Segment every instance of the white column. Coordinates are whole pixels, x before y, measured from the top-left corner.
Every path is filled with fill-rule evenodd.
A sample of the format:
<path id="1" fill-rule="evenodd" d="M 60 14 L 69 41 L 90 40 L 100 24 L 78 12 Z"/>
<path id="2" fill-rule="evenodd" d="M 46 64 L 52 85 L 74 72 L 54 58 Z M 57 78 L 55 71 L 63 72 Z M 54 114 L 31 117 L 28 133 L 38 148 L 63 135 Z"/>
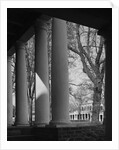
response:
<path id="1" fill-rule="evenodd" d="M 37 20 L 35 26 L 35 63 L 36 81 L 36 94 L 35 111 L 35 123 L 36 125 L 43 124 L 48 124 L 49 122 L 49 88 L 49 84 L 48 67 L 48 57 L 47 40 L 47 25 L 46 21 L 41 20 Z"/>
<path id="2" fill-rule="evenodd" d="M 90 113 L 90 123 L 92 120 L 92 113 Z"/>
<path id="3" fill-rule="evenodd" d="M 15 124 L 18 125 L 28 125 L 28 107 L 27 90 L 27 79 L 26 66 L 25 49 L 25 44 L 20 41 L 19 40 L 16 44 L 16 120 Z"/>
<path id="4" fill-rule="evenodd" d="M 52 66 L 51 71 L 52 69 L 52 123 L 68 123 L 69 121 L 69 98 L 68 73 L 68 64 L 67 45 L 67 34 L 66 21 L 59 19 L 55 18 L 53 19 L 52 30 Z"/>
<path id="5" fill-rule="evenodd" d="M 12 80 L 11 65 L 11 57 L 8 57 L 7 60 L 7 124 L 8 126 L 13 124 L 13 110 L 12 95 Z"/>
<path id="6" fill-rule="evenodd" d="M 76 113 L 76 120 L 78 120 L 78 115 Z"/>
<path id="7" fill-rule="evenodd" d="M 87 112 L 87 120 L 89 120 L 89 114 Z"/>

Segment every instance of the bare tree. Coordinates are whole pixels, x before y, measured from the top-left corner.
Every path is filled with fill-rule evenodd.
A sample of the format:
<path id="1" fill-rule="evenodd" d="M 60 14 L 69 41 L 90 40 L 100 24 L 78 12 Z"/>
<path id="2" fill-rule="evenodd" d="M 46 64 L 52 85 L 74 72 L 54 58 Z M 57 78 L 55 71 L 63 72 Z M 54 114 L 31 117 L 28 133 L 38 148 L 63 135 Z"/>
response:
<path id="1" fill-rule="evenodd" d="M 35 81 L 34 66 L 35 60 L 35 56 L 34 52 L 35 54 L 34 41 L 35 43 L 34 39 L 34 35 L 26 44 L 26 60 L 27 76 L 27 82 L 28 88 L 27 93 L 29 108 L 29 123 L 33 124 L 32 123 L 32 119 L 33 105 L 33 101 L 35 98 Z"/>
<path id="2" fill-rule="evenodd" d="M 99 121 L 99 117 L 101 98 L 103 82 L 105 71 L 105 56 L 104 41 L 103 37 L 98 37 L 97 34 L 97 30 L 86 27 L 84 28 L 83 26 L 76 24 L 75 24 L 73 28 L 74 28 L 74 33 L 75 45 L 74 45 L 71 43 L 68 44 L 68 49 L 74 52 L 80 56 L 82 62 L 83 68 L 83 72 L 86 73 L 89 78 L 92 82 L 94 86 L 93 88 L 94 92 L 93 99 L 93 112 L 92 121 L 97 122 Z"/>
<path id="3" fill-rule="evenodd" d="M 93 92 L 93 85 L 90 83 L 86 81 L 84 82 L 79 84 L 71 83 L 69 81 L 69 94 L 75 98 L 76 103 L 78 103 L 77 106 L 78 107 L 73 109 L 78 109 L 79 113 L 81 110 L 80 108 L 85 99 L 85 98 L 89 100 L 92 98 Z M 75 91 L 72 87 L 74 86 L 77 87 Z"/>
<path id="4" fill-rule="evenodd" d="M 13 54 L 12 57 L 11 61 L 12 59 L 11 64 L 12 78 L 12 93 L 15 93 L 16 79 L 15 73 L 16 59 L 16 54 Z"/>

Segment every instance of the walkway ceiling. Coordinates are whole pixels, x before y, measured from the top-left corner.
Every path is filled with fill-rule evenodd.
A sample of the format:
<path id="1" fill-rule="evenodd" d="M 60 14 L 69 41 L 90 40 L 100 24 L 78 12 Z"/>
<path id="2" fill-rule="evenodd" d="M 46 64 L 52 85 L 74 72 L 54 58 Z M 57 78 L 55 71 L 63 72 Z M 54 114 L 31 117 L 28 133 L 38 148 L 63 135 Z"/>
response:
<path id="1" fill-rule="evenodd" d="M 112 9 L 110 8 L 8 8 L 7 11 L 7 40 L 8 44 L 7 46 L 8 50 L 15 44 L 16 40 L 19 40 L 20 38 L 25 32 L 27 30 L 33 25 L 36 19 L 37 18 L 41 18 L 39 17 L 43 14 L 53 17 L 56 17 L 62 19 L 73 22 L 83 25 L 98 29 L 102 29 L 108 27 L 106 26 L 111 26 L 112 22 Z"/>

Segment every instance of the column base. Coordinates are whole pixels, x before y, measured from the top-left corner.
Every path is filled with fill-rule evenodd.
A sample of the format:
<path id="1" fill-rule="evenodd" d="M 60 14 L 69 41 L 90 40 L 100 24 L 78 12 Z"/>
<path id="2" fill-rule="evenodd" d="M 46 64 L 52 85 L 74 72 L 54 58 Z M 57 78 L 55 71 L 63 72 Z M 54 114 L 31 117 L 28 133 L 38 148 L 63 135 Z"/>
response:
<path id="1" fill-rule="evenodd" d="M 48 123 L 34 123 L 34 126 L 40 127 L 44 127 L 50 124 Z"/>
<path id="2" fill-rule="evenodd" d="M 30 124 L 26 123 L 27 124 L 23 124 L 16 122 L 13 124 L 16 126 L 30 126 Z"/>
<path id="3" fill-rule="evenodd" d="M 48 124 L 51 126 L 58 126 L 62 125 L 63 126 L 64 125 L 65 126 L 70 124 L 72 122 L 70 121 L 52 121 Z"/>

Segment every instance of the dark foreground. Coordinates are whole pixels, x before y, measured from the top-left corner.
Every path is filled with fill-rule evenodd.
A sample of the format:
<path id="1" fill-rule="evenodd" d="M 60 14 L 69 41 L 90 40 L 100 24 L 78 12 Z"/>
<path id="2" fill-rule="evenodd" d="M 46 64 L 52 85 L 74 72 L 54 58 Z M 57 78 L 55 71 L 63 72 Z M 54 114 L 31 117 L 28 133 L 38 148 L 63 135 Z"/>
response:
<path id="1" fill-rule="evenodd" d="M 7 140 L 10 141 L 105 141 L 105 129 L 104 125 L 96 125 L 86 126 L 88 125 L 80 126 L 75 125 L 71 126 L 55 126 L 37 127 L 9 127 L 7 130 Z"/>

